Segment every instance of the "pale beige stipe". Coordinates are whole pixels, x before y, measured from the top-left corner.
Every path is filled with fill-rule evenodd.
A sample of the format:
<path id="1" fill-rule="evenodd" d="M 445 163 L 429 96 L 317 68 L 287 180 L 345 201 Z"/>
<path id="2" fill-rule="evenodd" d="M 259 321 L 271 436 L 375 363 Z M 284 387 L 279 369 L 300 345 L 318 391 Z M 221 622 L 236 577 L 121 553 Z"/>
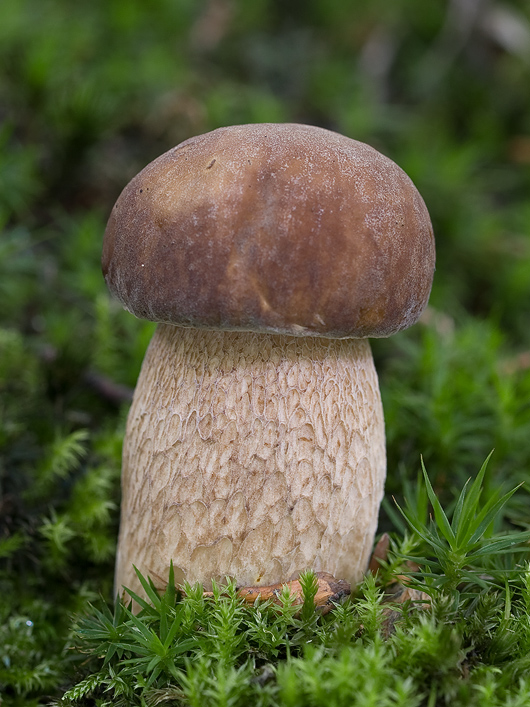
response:
<path id="1" fill-rule="evenodd" d="M 173 559 L 176 581 L 202 582 L 209 589 L 212 578 L 234 577 L 240 586 L 266 585 L 289 580 L 308 567 L 356 583 L 366 571 L 383 491 L 386 464 L 383 414 L 377 379 L 368 340 L 330 340 L 319 338 L 201 330 L 159 325 L 145 358 L 128 421 L 123 460 L 121 524 L 116 572 L 116 591 L 124 585 L 139 591 L 132 564 L 164 586 Z"/>

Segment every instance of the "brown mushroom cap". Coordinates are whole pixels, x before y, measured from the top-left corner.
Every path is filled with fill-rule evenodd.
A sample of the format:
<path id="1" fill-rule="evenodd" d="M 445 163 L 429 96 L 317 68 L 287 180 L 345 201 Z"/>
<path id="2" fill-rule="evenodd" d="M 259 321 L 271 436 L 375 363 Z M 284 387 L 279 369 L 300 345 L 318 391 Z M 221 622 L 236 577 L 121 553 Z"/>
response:
<path id="1" fill-rule="evenodd" d="M 435 261 L 433 232 L 425 204 L 409 177 L 392 161 L 365 144 L 321 128 L 295 124 L 254 124 L 223 128 L 187 140 L 152 162 L 129 183 L 116 203 L 107 226 L 103 252 L 103 271 L 110 290 L 138 317 L 185 326 L 347 338 L 384 337 L 412 325 L 423 311 L 430 293 Z"/>

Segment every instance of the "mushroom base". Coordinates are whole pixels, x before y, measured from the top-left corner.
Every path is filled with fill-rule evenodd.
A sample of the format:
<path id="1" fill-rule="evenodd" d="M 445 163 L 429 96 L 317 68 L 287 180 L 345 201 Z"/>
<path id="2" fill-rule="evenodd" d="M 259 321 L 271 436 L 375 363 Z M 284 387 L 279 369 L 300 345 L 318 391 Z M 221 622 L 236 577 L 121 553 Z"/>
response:
<path id="1" fill-rule="evenodd" d="M 128 419 L 123 458 L 121 521 L 115 580 L 116 592 L 124 586 L 142 592 L 132 565 L 164 587 L 173 560 L 176 582 L 200 582 L 209 590 L 212 581 L 233 577 L 239 586 L 263 586 L 289 581 L 310 567 L 356 584 L 366 569 L 375 534 L 386 469 L 384 425 L 378 382 L 368 341 L 364 340 L 331 340 L 322 338 L 200 330 L 159 325 L 147 352 Z"/>

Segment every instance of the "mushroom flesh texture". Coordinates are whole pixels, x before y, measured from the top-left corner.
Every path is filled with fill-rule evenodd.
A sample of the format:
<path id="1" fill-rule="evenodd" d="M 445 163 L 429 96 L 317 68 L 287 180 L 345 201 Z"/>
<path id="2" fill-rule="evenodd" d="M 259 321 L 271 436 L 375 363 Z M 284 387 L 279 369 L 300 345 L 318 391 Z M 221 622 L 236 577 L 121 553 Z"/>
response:
<path id="1" fill-rule="evenodd" d="M 160 322 L 145 358 L 128 420 L 123 457 L 121 521 L 116 571 L 116 591 L 125 586 L 139 590 L 132 564 L 164 586 L 172 560 L 177 581 L 201 582 L 206 588 L 230 575 L 241 587 L 287 582 L 309 567 L 357 583 L 366 569 L 376 528 L 386 469 L 383 411 L 368 338 L 387 336 L 416 322 L 428 301 L 436 259 L 432 229 L 426 206 L 409 177 L 394 163 L 369 146 L 324 129 L 297 124 L 258 124 L 222 128 L 186 141 L 149 164 L 122 192 L 110 217 L 104 240 L 103 269 L 109 288 L 134 315 Z"/>

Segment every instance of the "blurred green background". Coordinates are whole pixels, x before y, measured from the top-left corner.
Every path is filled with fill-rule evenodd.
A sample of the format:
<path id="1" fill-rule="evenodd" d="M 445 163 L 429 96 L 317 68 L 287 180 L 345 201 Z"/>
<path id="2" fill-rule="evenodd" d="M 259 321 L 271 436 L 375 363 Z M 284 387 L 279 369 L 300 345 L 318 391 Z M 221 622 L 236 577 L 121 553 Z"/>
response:
<path id="1" fill-rule="evenodd" d="M 513 485 L 530 477 L 530 8 L 528 2 L 484 0 L 303 0 L 90 0 L 3 0 L 0 10 L 0 585 L 5 601 L 0 613 L 0 645 L 24 624 L 33 653 L 15 689 L 0 667 L 0 678 L 17 694 L 30 694 L 39 665 L 44 686 L 59 680 L 48 653 L 56 646 L 72 612 L 96 591 L 110 592 L 119 498 L 120 447 L 127 406 L 154 325 L 136 320 L 109 298 L 98 266 L 106 218 L 121 189 L 146 163 L 185 138 L 225 125 L 252 122 L 302 122 L 326 127 L 371 144 L 397 162 L 413 179 L 430 209 L 437 243 L 437 268 L 430 307 L 419 325 L 389 340 L 373 342 L 388 424 L 389 494 L 403 495 L 403 484 L 416 478 L 421 453 L 438 492 L 449 500 L 495 447 L 488 485 Z M 522 490 L 512 499 L 508 520 L 526 528 L 530 522 L 529 492 Z M 26 626 L 25 619 L 39 615 L 41 629 Z M 392 519 L 383 511 L 380 527 L 391 529 Z"/>

